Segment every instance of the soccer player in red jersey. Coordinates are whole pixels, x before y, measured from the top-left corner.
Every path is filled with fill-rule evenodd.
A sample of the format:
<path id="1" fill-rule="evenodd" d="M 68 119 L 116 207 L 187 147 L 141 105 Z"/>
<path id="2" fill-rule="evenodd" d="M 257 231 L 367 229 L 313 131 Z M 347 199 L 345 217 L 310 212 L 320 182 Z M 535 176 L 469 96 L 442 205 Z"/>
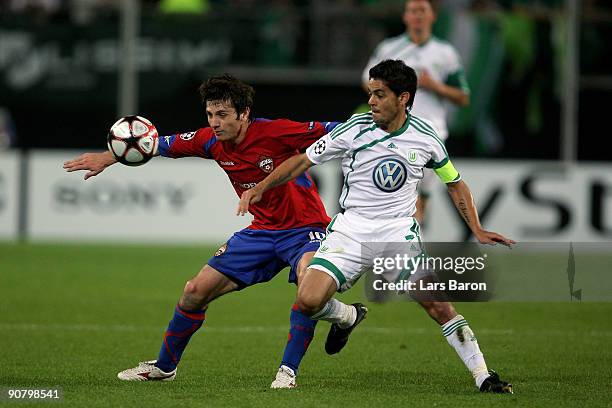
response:
<path id="1" fill-rule="evenodd" d="M 325 234 L 325 228 L 330 220 L 318 195 L 317 189 L 308 173 L 304 173 L 295 180 L 266 193 L 261 201 L 249 209 L 255 218 L 250 226 L 236 233 L 221 247 L 196 276 L 187 282 L 164 336 L 157 360 L 142 362 L 137 367 L 119 372 L 118 377 L 126 381 L 171 380 L 175 378 L 177 366 L 190 337 L 200 328 L 205 318 L 205 312 L 211 301 L 227 293 L 268 281 L 287 266 L 291 267 L 289 281 L 297 284 Z M 215 160 L 227 174 L 238 196 L 261 181 L 280 163 L 304 149 L 336 126 L 337 122 L 322 122 L 299 123 L 284 119 L 273 120 L 251 118 L 254 91 L 252 87 L 229 75 L 211 78 L 200 86 L 200 92 L 210 127 L 202 128 L 192 132 L 159 137 L 158 155 L 174 158 L 195 156 Z M 299 365 L 313 336 L 316 323 L 296 308 L 292 308 L 290 318 L 291 328 L 283 359 L 271 388 L 293 388 Z M 95 176 L 117 161 L 110 152 L 98 153 L 87 153 L 63 164 L 68 172 L 86 170 L 85 179 Z M 325 320 L 349 326 L 355 323 L 357 316 L 366 313 L 362 305 L 346 305 L 332 298 Z"/>

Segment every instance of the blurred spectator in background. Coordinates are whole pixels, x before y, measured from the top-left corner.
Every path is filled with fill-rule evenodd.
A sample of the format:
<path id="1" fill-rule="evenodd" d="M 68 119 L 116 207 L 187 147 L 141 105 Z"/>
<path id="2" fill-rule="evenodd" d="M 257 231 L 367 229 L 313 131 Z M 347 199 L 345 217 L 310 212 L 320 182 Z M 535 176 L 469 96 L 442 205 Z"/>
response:
<path id="1" fill-rule="evenodd" d="M 297 48 L 297 42 L 300 32 L 300 18 L 295 6 L 291 0 L 275 0 L 269 1 L 268 7 L 265 7 L 262 14 L 259 32 L 261 39 L 261 50 L 259 54 L 259 62 L 264 65 L 289 65 L 293 63 Z"/>
<path id="2" fill-rule="evenodd" d="M 450 102 L 459 106 L 468 106 L 470 92 L 459 55 L 452 45 L 436 38 L 432 34 L 432 27 L 436 19 L 436 14 L 431 0 L 406 0 L 403 18 L 406 29 L 404 34 L 383 41 L 375 50 L 363 72 L 362 79 L 365 88 L 369 78 L 369 69 L 384 59 L 400 59 L 417 71 L 419 87 L 412 112 L 431 121 L 443 142 L 448 136 L 446 117 L 446 103 Z M 431 169 L 424 169 L 423 179 L 419 184 L 419 195 L 415 217 L 419 223 L 423 222 L 428 198 L 434 177 Z"/>

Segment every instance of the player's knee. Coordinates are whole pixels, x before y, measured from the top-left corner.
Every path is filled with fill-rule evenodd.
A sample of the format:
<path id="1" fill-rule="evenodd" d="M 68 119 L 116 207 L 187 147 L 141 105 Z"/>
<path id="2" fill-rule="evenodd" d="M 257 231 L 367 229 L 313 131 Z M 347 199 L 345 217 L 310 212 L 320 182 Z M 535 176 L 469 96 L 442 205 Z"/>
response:
<path id="1" fill-rule="evenodd" d="M 304 293 L 298 293 L 296 303 L 300 311 L 306 315 L 311 316 L 317 313 L 322 307 L 322 299 L 318 296 L 312 294 Z"/>
<path id="2" fill-rule="evenodd" d="M 183 291 L 184 294 L 193 296 L 197 295 L 198 291 L 197 284 L 193 281 L 195 280 L 191 280 L 187 281 Z"/>
<path id="3" fill-rule="evenodd" d="M 204 304 L 207 300 L 208 294 L 204 287 L 200 282 L 199 284 L 195 278 L 186 282 L 183 293 L 183 298 L 190 299 L 195 302 Z"/>
<path id="4" fill-rule="evenodd" d="M 179 302 L 179 306 L 185 310 L 202 310 L 206 308 L 208 304 L 206 294 L 203 292 L 201 287 L 193 280 L 191 280 L 186 283 L 183 294 Z"/>
<path id="5" fill-rule="evenodd" d="M 315 314 L 318 310 L 317 305 L 313 302 L 311 302 L 307 299 L 299 299 L 299 297 L 296 303 L 300 311 L 304 314 L 308 316 L 311 316 Z"/>

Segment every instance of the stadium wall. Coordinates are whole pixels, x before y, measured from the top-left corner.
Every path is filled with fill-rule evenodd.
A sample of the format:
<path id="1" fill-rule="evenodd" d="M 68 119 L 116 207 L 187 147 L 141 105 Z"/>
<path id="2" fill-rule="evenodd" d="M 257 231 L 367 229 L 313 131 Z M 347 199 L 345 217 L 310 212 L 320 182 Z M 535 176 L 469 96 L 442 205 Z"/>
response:
<path id="1" fill-rule="evenodd" d="M 34 150 L 25 155 L 15 152 L 1 153 L 0 158 L 0 239 L 7 240 L 25 239 L 35 241 L 96 241 L 218 244 L 224 242 L 231 233 L 248 225 L 251 218 L 234 216 L 238 198 L 227 181 L 227 177 L 213 162 L 196 159 L 157 159 L 145 166 L 133 168 L 116 165 L 106 170 L 102 175 L 83 182 L 83 173 L 65 173 L 61 164 L 79 153 L 74 151 L 52 151 Z M 485 227 L 501 232 L 519 241 L 560 242 L 612 242 L 612 165 L 583 163 L 572 167 L 564 167 L 554 162 L 529 161 L 456 160 L 455 165 L 472 189 Z M 446 194 L 444 186 L 440 185 L 433 193 L 430 212 L 425 228 L 425 239 L 435 241 L 461 241 L 470 236 Z M 335 162 L 314 168 L 313 173 L 329 214 L 337 213 L 342 181 L 341 169 Z"/>
<path id="2" fill-rule="evenodd" d="M 19 173 L 20 155 L 13 153 L 6 153 L 0 152 L 0 239 L 13 239 L 17 237 L 18 229 Z"/>

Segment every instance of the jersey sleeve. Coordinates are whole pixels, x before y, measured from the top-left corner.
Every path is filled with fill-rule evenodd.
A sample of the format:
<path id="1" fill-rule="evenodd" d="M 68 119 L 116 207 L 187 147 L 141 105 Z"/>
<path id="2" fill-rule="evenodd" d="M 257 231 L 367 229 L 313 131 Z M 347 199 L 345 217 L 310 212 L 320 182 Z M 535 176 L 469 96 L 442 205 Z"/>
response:
<path id="1" fill-rule="evenodd" d="M 281 142 L 287 146 L 292 150 L 297 150 L 301 152 L 308 148 L 311 144 L 329 132 L 330 132 L 341 122 L 320 122 L 316 121 L 306 122 L 296 122 L 284 119 L 276 121 L 275 125 L 277 126 L 278 133 Z"/>
<path id="2" fill-rule="evenodd" d="M 210 128 L 202 128 L 196 131 L 165 136 L 159 136 L 158 150 L 161 156 L 173 158 L 188 157 L 201 157 L 211 159 L 210 149 L 216 142 L 216 138 Z"/>
<path id="3" fill-rule="evenodd" d="M 447 60 L 447 75 L 445 80 L 445 84 L 453 87 L 461 89 L 464 93 L 469 94 L 470 90 L 463 67 L 461 61 L 460 57 L 456 51 L 450 47 Z"/>
<path id="4" fill-rule="evenodd" d="M 342 157 L 349 152 L 353 134 L 346 124 L 340 124 L 331 132 L 322 137 L 310 146 L 306 151 L 306 155 L 311 162 L 315 164 L 319 164 L 333 159 Z"/>
<path id="5" fill-rule="evenodd" d="M 459 181 L 462 178 L 451 162 L 447 151 L 442 141 L 436 136 L 432 135 L 431 152 L 431 158 L 425 167 L 432 168 L 441 181 L 446 184 Z"/>

